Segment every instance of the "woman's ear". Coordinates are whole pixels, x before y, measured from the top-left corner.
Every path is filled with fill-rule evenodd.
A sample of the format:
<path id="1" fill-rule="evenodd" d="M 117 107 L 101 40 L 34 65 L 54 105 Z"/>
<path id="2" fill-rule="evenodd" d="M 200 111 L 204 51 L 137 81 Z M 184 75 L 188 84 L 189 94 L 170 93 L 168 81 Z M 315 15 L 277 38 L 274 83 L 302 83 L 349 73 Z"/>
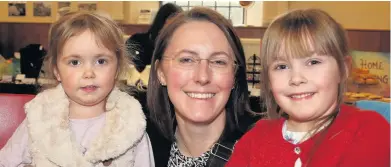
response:
<path id="1" fill-rule="evenodd" d="M 156 60 L 155 63 L 155 67 L 157 72 L 157 76 L 161 85 L 164 86 L 166 86 L 166 81 L 164 73 L 162 69 L 162 67 L 160 63 L 159 64 L 159 60 Z"/>

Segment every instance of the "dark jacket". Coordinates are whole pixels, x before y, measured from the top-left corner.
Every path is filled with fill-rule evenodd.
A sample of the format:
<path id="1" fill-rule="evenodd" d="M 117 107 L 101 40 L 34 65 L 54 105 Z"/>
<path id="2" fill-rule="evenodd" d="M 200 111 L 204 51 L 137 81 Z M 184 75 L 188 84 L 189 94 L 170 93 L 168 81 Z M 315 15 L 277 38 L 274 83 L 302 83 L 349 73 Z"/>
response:
<path id="1" fill-rule="evenodd" d="M 154 157 L 156 167 L 166 167 L 169 159 L 171 146 L 173 142 L 164 137 L 159 130 L 148 117 L 149 116 L 149 112 L 146 105 L 146 96 L 144 92 L 140 92 L 134 95 L 140 102 L 143 106 L 143 109 L 147 118 L 147 132 L 149 136 L 152 146 Z M 219 143 L 226 144 L 233 144 L 243 136 L 245 132 L 249 130 L 255 123 L 255 122 L 261 118 L 259 116 L 255 116 L 251 114 L 246 112 L 245 114 L 238 116 L 240 128 L 230 124 L 226 124 L 224 131 L 219 140 Z M 217 167 L 221 166 L 223 167 L 226 162 L 219 160 L 220 161 L 212 160 L 216 157 L 208 159 L 209 166 Z M 221 164 L 222 161 L 224 164 Z"/>

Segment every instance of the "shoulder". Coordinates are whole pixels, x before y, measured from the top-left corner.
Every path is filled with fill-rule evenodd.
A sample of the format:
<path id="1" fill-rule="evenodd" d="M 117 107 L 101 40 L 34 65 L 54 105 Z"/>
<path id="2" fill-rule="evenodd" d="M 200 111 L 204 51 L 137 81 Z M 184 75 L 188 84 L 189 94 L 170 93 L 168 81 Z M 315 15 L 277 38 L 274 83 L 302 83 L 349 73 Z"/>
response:
<path id="1" fill-rule="evenodd" d="M 161 132 L 156 125 L 152 122 L 149 114 L 147 114 L 147 126 L 146 130 L 149 138 L 152 149 L 154 159 L 156 167 L 163 167 L 167 166 L 167 165 L 169 158 L 171 146 L 173 142 L 164 137 Z"/>
<path id="2" fill-rule="evenodd" d="M 150 135 L 150 139 L 152 147 L 153 156 L 156 167 L 161 167 L 166 166 L 169 160 L 171 147 L 172 146 L 172 142 L 169 141 L 164 138 L 157 138 Z"/>
<path id="3" fill-rule="evenodd" d="M 257 121 L 254 127 L 251 129 L 246 133 L 244 135 L 242 138 L 244 141 L 258 141 L 261 139 L 265 138 L 266 135 L 271 135 L 280 132 L 282 127 L 283 119 L 277 119 L 273 120 L 267 119 L 262 119 L 258 121 Z"/>
<path id="4" fill-rule="evenodd" d="M 371 131 L 376 129 L 377 130 L 387 130 L 387 132 L 390 128 L 390 125 L 384 117 L 375 111 L 367 110 L 362 110 L 354 106 L 342 105 L 341 108 L 340 112 L 336 119 L 339 123 L 337 124 L 341 125 L 345 124 L 345 129 L 358 130 L 366 130 Z"/>
<path id="5" fill-rule="evenodd" d="M 130 127 L 144 131 L 146 126 L 146 120 L 142 107 L 141 103 L 135 98 L 127 93 L 121 90 L 117 87 L 115 87 L 107 99 L 106 104 L 106 110 L 109 111 L 115 111 L 114 113 L 112 112 L 107 112 L 107 119 L 116 119 L 121 118 L 121 121 L 113 122 L 111 123 L 116 124 L 123 124 Z M 108 114 L 112 116 L 110 118 Z"/>
<path id="6" fill-rule="evenodd" d="M 276 139 L 281 135 L 281 131 L 280 127 L 282 128 L 283 119 L 271 120 L 262 119 L 258 121 L 252 129 L 245 133 L 243 137 L 235 144 L 234 151 L 230 160 L 231 164 L 227 166 L 245 166 L 249 161 L 250 155 L 258 154 L 264 149 L 265 145 L 264 143 L 267 143 Z"/>
<path id="7" fill-rule="evenodd" d="M 361 110 L 353 106 L 341 106 L 341 110 L 334 123 L 334 133 L 332 139 L 338 134 L 344 134 L 340 136 L 340 140 L 337 140 L 344 149 L 346 149 L 345 154 L 340 166 L 389 166 L 390 164 L 390 126 L 383 116 L 374 111 L 365 110 Z M 342 131 L 347 133 L 338 133 Z"/>
<path id="8" fill-rule="evenodd" d="M 131 106 L 139 111 L 143 112 L 142 109 L 142 107 L 140 101 L 134 96 L 125 91 L 121 90 L 117 87 L 111 92 L 111 93 L 107 102 L 107 103 L 112 102 L 115 104 L 121 104 L 126 105 L 124 104 Z"/>
<path id="9" fill-rule="evenodd" d="M 256 124 L 254 128 L 257 128 L 258 131 L 263 130 L 270 129 L 275 130 L 273 129 L 278 129 L 279 125 L 283 125 L 282 124 L 284 120 L 285 119 L 281 118 L 279 119 L 265 119 L 259 120 Z"/>
<path id="10" fill-rule="evenodd" d="M 384 124 L 384 123 L 388 124 L 385 118 L 381 115 L 375 111 L 370 110 L 366 110 L 355 107 L 356 106 L 341 105 L 341 109 L 340 112 L 341 118 L 345 120 L 349 120 L 357 122 L 360 122 L 360 124 L 365 123 L 373 123 L 378 124 L 376 123 Z"/>
<path id="11" fill-rule="evenodd" d="M 135 162 L 135 166 L 150 166 L 154 164 L 153 155 L 151 144 L 147 133 L 146 132 L 142 138 L 140 143 L 138 143 L 137 147 L 134 153 L 136 154 Z"/>

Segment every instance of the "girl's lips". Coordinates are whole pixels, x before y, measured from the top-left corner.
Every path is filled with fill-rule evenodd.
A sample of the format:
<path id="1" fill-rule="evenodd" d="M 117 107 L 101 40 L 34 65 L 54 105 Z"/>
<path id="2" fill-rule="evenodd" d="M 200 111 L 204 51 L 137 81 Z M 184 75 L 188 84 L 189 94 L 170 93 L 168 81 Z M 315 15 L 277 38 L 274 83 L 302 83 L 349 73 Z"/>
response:
<path id="1" fill-rule="evenodd" d="M 289 97 L 293 100 L 304 100 L 312 98 L 315 93 L 314 92 L 311 92 L 307 93 L 300 93 L 294 94 L 287 96 Z"/>
<path id="2" fill-rule="evenodd" d="M 81 87 L 82 90 L 88 93 L 90 93 L 96 91 L 96 89 L 99 87 L 92 85 L 88 85 L 90 86 Z"/>

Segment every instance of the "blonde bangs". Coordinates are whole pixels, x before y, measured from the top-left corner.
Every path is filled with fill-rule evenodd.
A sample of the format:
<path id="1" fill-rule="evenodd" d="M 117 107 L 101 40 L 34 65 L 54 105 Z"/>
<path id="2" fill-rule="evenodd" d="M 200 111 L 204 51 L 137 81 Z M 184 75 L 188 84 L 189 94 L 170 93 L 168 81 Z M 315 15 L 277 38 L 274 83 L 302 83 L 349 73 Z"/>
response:
<path id="1" fill-rule="evenodd" d="M 267 50 L 265 59 L 267 67 L 272 63 L 277 60 L 287 60 L 297 58 L 304 58 L 312 56 L 315 53 L 319 55 L 330 55 L 331 50 L 327 49 L 327 44 L 324 43 L 324 41 L 318 40 L 324 38 L 319 36 L 316 32 L 310 30 L 309 26 L 301 26 L 300 28 L 294 29 L 280 29 L 282 30 L 275 33 L 279 35 L 269 39 L 269 47 Z"/>
<path id="2" fill-rule="evenodd" d="M 121 49 L 117 46 L 123 46 L 124 42 L 122 39 L 122 31 L 112 31 L 118 29 L 118 27 L 114 27 L 112 25 L 107 23 L 112 21 L 103 17 L 97 17 L 93 15 L 95 14 L 89 13 L 85 13 L 81 12 L 81 13 L 74 15 L 69 16 L 71 17 L 66 18 L 66 16 L 62 19 L 68 19 L 62 23 L 62 27 L 58 27 L 57 32 L 60 32 L 55 36 L 58 36 L 58 46 L 57 53 L 58 54 L 62 52 L 62 48 L 65 44 L 71 37 L 79 35 L 87 30 L 94 34 L 96 40 L 96 44 L 100 47 L 106 48 L 111 51 L 118 51 Z M 116 54 L 118 53 L 113 53 Z"/>
<path id="3" fill-rule="evenodd" d="M 277 110 L 278 106 L 275 100 L 272 92 L 270 88 L 269 68 L 272 63 L 277 60 L 287 60 L 297 58 L 305 58 L 311 56 L 315 53 L 322 56 L 332 56 L 337 62 L 341 79 L 338 92 L 338 103 L 340 104 L 342 100 L 348 71 L 345 61 L 345 57 L 349 55 L 349 51 L 346 34 L 342 26 L 326 13 L 317 9 L 297 9 L 281 15 L 271 22 L 262 39 L 261 58 L 261 64 L 262 68 L 261 77 L 261 88 L 262 92 L 261 97 L 265 102 L 269 118 L 278 118 L 280 117 Z"/>

